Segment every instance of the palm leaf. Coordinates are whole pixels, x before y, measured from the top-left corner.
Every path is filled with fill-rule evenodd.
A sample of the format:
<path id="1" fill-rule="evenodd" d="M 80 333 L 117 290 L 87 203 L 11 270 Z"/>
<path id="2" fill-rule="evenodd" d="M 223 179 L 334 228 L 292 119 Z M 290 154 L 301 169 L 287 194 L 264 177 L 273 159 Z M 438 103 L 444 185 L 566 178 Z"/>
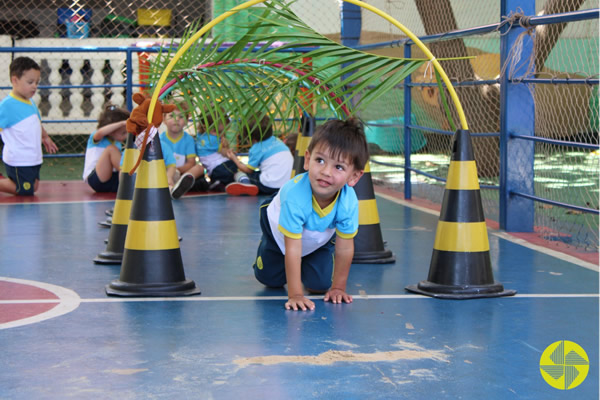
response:
<path id="1" fill-rule="evenodd" d="M 296 16 L 290 8 L 290 3 L 274 0 L 241 12 L 252 12 L 257 21 L 245 26 L 246 32 L 234 45 L 226 47 L 222 37 L 214 37 L 211 41 L 205 35 L 179 59 L 167 78 L 167 82 L 175 82 L 176 90 L 169 95 L 189 104 L 195 123 L 205 115 L 211 115 L 220 121 L 233 116 L 240 126 L 247 126 L 249 120 L 267 115 L 273 120 L 299 119 L 299 114 L 304 111 L 305 103 L 297 101 L 301 95 L 312 99 L 315 104 L 324 103 L 330 107 L 332 117 L 343 118 L 347 106 L 353 114 L 365 108 L 384 93 L 400 83 L 427 60 L 384 57 L 358 51 L 341 45 L 317 33 Z M 172 43 L 170 47 L 161 52 L 153 59 L 150 80 L 156 83 L 177 50 L 177 43 Z M 193 25 L 184 33 L 181 44 L 186 42 L 199 30 L 199 25 Z M 302 93 L 301 88 L 309 89 Z"/>

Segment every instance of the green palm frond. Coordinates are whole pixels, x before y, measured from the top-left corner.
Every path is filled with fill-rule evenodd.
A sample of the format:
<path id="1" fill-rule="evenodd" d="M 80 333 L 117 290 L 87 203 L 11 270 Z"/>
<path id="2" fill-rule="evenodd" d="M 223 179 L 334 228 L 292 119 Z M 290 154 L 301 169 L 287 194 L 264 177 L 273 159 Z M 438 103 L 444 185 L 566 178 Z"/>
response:
<path id="1" fill-rule="evenodd" d="M 427 60 L 421 59 L 408 59 L 379 56 L 355 50 L 341 45 L 317 33 L 295 15 L 287 3 L 275 0 L 239 12 L 251 12 L 256 21 L 244 27 L 246 33 L 233 45 L 227 45 L 222 37 L 218 36 L 210 40 L 204 35 L 180 57 L 165 82 L 177 81 L 168 91 L 171 97 L 188 104 L 195 122 L 204 119 L 203 115 L 210 115 L 217 120 L 234 119 L 244 127 L 251 118 L 260 118 L 266 115 L 273 120 L 298 120 L 302 111 L 312 113 L 311 107 L 306 105 L 306 99 L 310 99 L 311 104 L 324 104 L 331 109 L 331 117 L 343 118 L 347 112 L 354 114 L 370 105 L 376 98 L 397 85 Z M 157 54 L 151 65 L 150 81 L 156 83 L 177 50 L 178 43 L 172 42 L 171 46 Z M 185 43 L 201 28 L 197 24 L 189 27 L 180 42 Z"/>

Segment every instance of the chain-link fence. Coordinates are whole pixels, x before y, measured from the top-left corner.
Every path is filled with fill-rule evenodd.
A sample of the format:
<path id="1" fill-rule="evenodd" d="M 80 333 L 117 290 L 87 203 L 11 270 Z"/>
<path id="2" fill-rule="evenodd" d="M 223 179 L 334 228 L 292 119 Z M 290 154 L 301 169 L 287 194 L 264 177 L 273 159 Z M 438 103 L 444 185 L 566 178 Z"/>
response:
<path id="1" fill-rule="evenodd" d="M 142 40 L 179 37 L 193 22 L 205 22 L 245 1 L 241 0 L 163 0 L 139 2 L 82 0 L 60 1 L 2 0 L 0 28 L 10 42 L 1 42 L 1 47 L 38 46 L 42 43 L 48 46 L 130 45 Z M 549 82 L 529 84 L 535 102 L 535 136 L 575 143 L 598 144 L 598 86 L 585 81 L 598 78 L 598 20 L 539 26 L 528 31 L 534 38 L 534 75 Z M 441 202 L 444 184 L 438 177 L 446 178 L 449 161 L 451 136 L 445 133 L 454 129 L 446 115 L 432 68 L 425 66 L 411 76 L 411 116 L 404 116 L 404 89 L 396 88 L 383 95 L 359 116 L 367 123 L 367 132 L 376 164 L 372 166 L 374 180 L 400 189 L 404 188 L 402 127 L 406 118 L 417 128 L 412 129 L 412 167 L 427 174 L 413 174 L 413 196 Z M 501 31 L 497 30 L 464 38 L 431 42 L 428 46 L 436 57 L 473 57 L 441 63 L 454 85 L 469 123 L 482 188 L 481 192 L 486 218 L 499 220 L 498 190 L 486 188 L 499 186 L 500 74 L 500 51 Z M 598 209 L 598 152 L 559 144 L 536 143 L 534 164 L 535 195 L 553 200 Z M 368 3 L 392 16 L 419 37 L 498 23 L 502 20 L 500 2 L 460 0 L 372 0 Z M 50 58 L 41 54 L 37 57 L 44 60 L 43 83 L 68 85 L 103 83 L 124 84 L 125 56 L 109 57 L 71 53 Z M 535 225 L 543 227 L 545 237 L 593 251 L 598 250 L 598 215 L 536 202 Z M 39 91 L 43 118 L 94 119 L 105 101 L 123 103 L 126 95 L 122 87 L 97 90 L 84 88 L 75 96 L 67 89 Z M 341 26 L 339 0 L 299 0 L 291 6 L 295 13 L 316 31 L 339 42 Z M 362 25 L 359 44 L 391 43 L 369 52 L 396 57 L 403 57 L 403 48 L 396 43 L 404 37 L 397 28 L 372 12 L 361 9 Z M 536 13 L 546 15 L 599 7 L 598 0 L 536 0 Z M 241 33 L 240 28 L 256 17 L 250 12 L 241 12 L 217 25 L 211 33 L 234 42 Z M 62 151 L 80 153 L 94 124 L 78 124 L 81 132 L 63 130 L 65 141 Z M 135 55 L 132 71 L 136 83 L 142 81 L 144 59 Z M 565 79 L 581 79 L 581 84 L 566 84 Z M 450 103 L 450 113 L 457 122 L 455 110 Z M 414 48 L 412 57 L 422 57 Z M 318 116 L 327 117 L 325 109 Z"/>

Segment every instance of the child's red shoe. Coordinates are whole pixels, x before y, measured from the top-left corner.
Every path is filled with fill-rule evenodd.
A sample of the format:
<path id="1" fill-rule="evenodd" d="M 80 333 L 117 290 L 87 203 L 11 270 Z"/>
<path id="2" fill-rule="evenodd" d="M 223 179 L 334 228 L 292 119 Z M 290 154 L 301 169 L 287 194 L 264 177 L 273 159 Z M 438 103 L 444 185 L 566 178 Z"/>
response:
<path id="1" fill-rule="evenodd" d="M 234 182 L 227 185 L 225 189 L 229 195 L 238 196 L 242 195 L 255 196 L 259 193 L 259 189 L 256 185 L 237 182 Z"/>

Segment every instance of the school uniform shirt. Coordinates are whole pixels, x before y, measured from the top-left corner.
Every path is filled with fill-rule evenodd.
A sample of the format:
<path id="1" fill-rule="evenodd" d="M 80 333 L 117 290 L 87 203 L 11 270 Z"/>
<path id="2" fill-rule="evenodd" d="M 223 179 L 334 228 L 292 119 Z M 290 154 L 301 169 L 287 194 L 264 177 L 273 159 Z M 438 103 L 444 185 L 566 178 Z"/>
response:
<path id="1" fill-rule="evenodd" d="M 163 156 L 163 160 L 165 164 L 165 167 L 168 168 L 171 166 L 176 166 L 176 159 L 174 153 L 174 151 L 169 141 L 165 139 L 164 141 L 162 137 L 159 137 L 162 152 Z"/>
<path id="2" fill-rule="evenodd" d="M 261 183 L 265 186 L 272 188 L 280 188 L 290 179 L 293 166 L 294 158 L 289 149 L 281 140 L 273 136 L 267 139 L 256 143 L 251 146 L 248 157 L 248 167 L 253 170 L 260 169 L 261 173 L 259 178 Z"/>
<path id="3" fill-rule="evenodd" d="M 83 178 L 87 183 L 87 179 L 91 172 L 94 170 L 97 163 L 104 150 L 109 146 L 113 144 L 122 152 L 122 144 L 113 140 L 106 136 L 96 143 L 93 138 L 93 137 L 96 132 L 92 133 L 88 139 L 85 156 L 84 169 L 83 174 Z"/>
<path id="4" fill-rule="evenodd" d="M 202 164 L 207 170 L 209 175 L 211 174 L 213 169 L 219 165 L 229 160 L 221 154 L 219 152 L 221 145 L 221 141 L 219 137 L 206 133 L 201 133 L 196 138 L 196 152 Z"/>
<path id="5" fill-rule="evenodd" d="M 161 143 L 168 141 L 172 148 L 176 163 L 175 166 L 179 168 L 184 165 L 188 158 L 196 156 L 196 152 L 194 138 L 187 133 L 188 132 L 183 132 L 181 136 L 177 139 L 173 139 L 166 131 L 160 134 Z"/>
<path id="6" fill-rule="evenodd" d="M 0 134 L 4 143 L 2 158 L 3 162 L 13 167 L 34 166 L 41 165 L 43 161 L 42 150 L 42 142 L 41 117 L 37 106 L 30 100 L 23 99 L 11 92 L 9 95 L 0 102 Z"/>
<path id="7" fill-rule="evenodd" d="M 343 238 L 353 238 L 357 233 L 359 225 L 358 216 L 358 199 L 353 188 L 346 185 L 339 191 L 335 200 L 323 210 L 319 205 L 312 194 L 308 173 L 298 175 L 284 185 L 273 199 L 267 209 L 267 214 L 273 236 L 283 254 L 285 254 L 285 245 L 284 236 L 302 240 L 302 256 L 309 254 L 321 247 L 336 233 Z"/>

